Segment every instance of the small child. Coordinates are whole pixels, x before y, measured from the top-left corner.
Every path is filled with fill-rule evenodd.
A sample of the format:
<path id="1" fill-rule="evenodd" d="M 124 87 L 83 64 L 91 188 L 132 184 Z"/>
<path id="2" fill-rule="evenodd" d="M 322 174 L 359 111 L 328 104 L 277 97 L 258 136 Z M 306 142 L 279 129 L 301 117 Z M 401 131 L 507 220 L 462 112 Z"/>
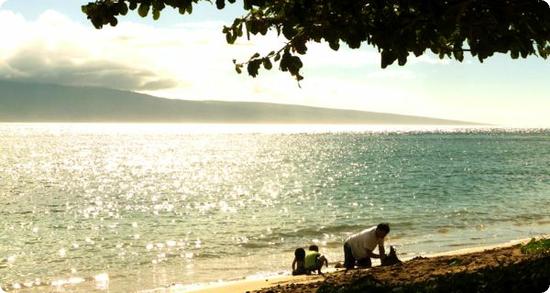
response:
<path id="1" fill-rule="evenodd" d="M 304 249 L 302 248 L 297 248 L 294 253 L 295 257 L 292 263 L 292 275 L 302 275 L 307 273 L 306 269 L 305 268 L 305 258 L 306 254 Z"/>
<path id="2" fill-rule="evenodd" d="M 317 270 L 317 274 L 322 274 L 321 269 L 324 264 L 327 268 L 328 266 L 328 260 L 323 255 L 319 253 L 319 249 L 317 245 L 311 245 L 308 251 L 305 256 L 304 263 L 306 274 L 311 274 L 311 272 Z"/>

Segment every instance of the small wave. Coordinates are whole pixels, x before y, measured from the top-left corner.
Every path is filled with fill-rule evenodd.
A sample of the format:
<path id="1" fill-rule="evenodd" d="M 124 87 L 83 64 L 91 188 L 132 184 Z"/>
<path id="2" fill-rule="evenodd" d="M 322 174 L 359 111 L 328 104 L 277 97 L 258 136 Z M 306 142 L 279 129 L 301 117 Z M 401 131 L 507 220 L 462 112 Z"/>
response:
<path id="1" fill-rule="evenodd" d="M 447 228 L 439 228 L 438 230 L 437 228 L 437 233 L 444 234 L 450 233 L 448 232 L 451 231 Z"/>
<path id="2" fill-rule="evenodd" d="M 365 225 L 353 224 L 341 224 L 339 225 L 335 225 L 316 227 L 309 227 L 297 229 L 293 231 L 277 231 L 275 228 L 271 233 L 260 239 L 239 244 L 241 247 L 253 249 L 271 247 L 290 242 L 296 242 L 299 246 L 301 242 L 304 245 L 310 243 L 310 242 L 319 243 L 328 248 L 341 246 L 342 242 L 350 235 L 370 227 Z M 407 230 L 403 227 L 409 226 L 407 225 L 413 226 L 413 222 L 399 222 L 401 223 L 391 224 L 392 226 L 399 227 L 398 230 Z M 399 239 L 408 236 L 406 235 L 391 235 L 391 239 Z M 284 238 L 284 242 L 280 240 Z"/>
<path id="3" fill-rule="evenodd" d="M 447 246 L 452 247 L 458 247 L 471 245 L 468 243 L 450 243 L 452 244 L 448 244 Z"/>
<path id="4" fill-rule="evenodd" d="M 266 242 L 261 242 L 263 243 L 257 242 L 247 242 L 249 243 L 244 243 L 240 244 L 241 247 L 246 248 L 252 249 L 261 248 L 269 247 L 270 245 Z"/>
<path id="5" fill-rule="evenodd" d="M 349 224 L 343 224 L 339 225 L 323 226 L 316 228 L 310 227 L 302 228 L 292 231 L 278 232 L 274 231 L 269 237 L 274 239 L 285 238 L 303 238 L 318 237 L 324 234 L 343 234 L 357 232 L 361 230 L 367 228 L 363 225 Z"/>
<path id="6" fill-rule="evenodd" d="M 9 213 L 11 212 L 7 212 L 4 214 L 13 215 L 24 215 L 31 214 L 34 212 L 31 210 L 24 210 L 22 211 L 16 211 Z"/>
<path id="7" fill-rule="evenodd" d="M 49 292 L 63 292 L 66 290 L 70 291 L 75 290 L 75 286 L 81 286 L 104 290 L 108 290 L 109 276 L 107 273 L 102 273 L 91 277 L 85 277 L 75 276 L 63 278 L 52 278 L 51 280 L 45 281 L 38 278 L 31 280 L 20 282 L 13 282 L 0 286 L 0 293 L 13 290 L 17 291 L 23 289 L 46 290 Z M 88 286 L 84 284 L 88 282 Z M 85 291 L 91 291 L 90 289 Z"/>

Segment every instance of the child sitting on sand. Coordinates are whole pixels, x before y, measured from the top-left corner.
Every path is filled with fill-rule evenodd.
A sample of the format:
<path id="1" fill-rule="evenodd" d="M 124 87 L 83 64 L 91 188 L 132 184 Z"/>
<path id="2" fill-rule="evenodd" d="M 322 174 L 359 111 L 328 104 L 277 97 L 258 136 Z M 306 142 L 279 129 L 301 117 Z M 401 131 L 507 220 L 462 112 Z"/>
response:
<path id="1" fill-rule="evenodd" d="M 322 274 L 321 269 L 324 264 L 327 268 L 328 266 L 328 261 L 324 256 L 319 253 L 319 249 L 317 245 L 311 245 L 308 251 L 305 256 L 304 262 L 304 266 L 306 271 L 306 274 L 311 274 L 311 272 L 316 270 L 318 274 Z"/>
<path id="2" fill-rule="evenodd" d="M 299 275 L 306 274 L 307 272 L 305 268 L 305 258 L 306 254 L 304 249 L 302 248 L 297 248 L 294 253 L 295 257 L 292 263 L 292 275 Z"/>

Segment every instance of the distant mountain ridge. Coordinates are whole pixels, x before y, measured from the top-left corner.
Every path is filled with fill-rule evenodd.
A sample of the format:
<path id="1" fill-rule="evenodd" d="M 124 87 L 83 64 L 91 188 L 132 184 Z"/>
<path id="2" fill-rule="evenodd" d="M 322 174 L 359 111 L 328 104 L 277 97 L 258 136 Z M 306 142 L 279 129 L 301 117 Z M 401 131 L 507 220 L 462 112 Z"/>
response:
<path id="1" fill-rule="evenodd" d="M 474 125 L 476 123 L 411 116 L 349 110 L 344 110 L 293 105 L 249 102 L 198 101 L 167 99 L 126 91 L 95 87 L 78 87 L 49 84 L 27 83 L 0 80 L 0 122 L 176 122 L 199 123 L 298 123 L 341 124 L 414 124 L 437 125 Z"/>

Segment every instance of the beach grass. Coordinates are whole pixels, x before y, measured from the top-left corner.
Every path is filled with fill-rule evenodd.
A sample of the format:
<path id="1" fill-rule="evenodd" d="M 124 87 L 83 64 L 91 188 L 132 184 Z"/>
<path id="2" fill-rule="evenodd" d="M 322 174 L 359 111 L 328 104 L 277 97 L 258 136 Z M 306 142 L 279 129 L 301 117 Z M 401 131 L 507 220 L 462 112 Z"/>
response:
<path id="1" fill-rule="evenodd" d="M 540 239 L 538 240 L 533 238 L 530 242 L 526 244 L 521 246 L 521 252 L 525 254 L 544 253 L 550 253 L 550 239 Z"/>

